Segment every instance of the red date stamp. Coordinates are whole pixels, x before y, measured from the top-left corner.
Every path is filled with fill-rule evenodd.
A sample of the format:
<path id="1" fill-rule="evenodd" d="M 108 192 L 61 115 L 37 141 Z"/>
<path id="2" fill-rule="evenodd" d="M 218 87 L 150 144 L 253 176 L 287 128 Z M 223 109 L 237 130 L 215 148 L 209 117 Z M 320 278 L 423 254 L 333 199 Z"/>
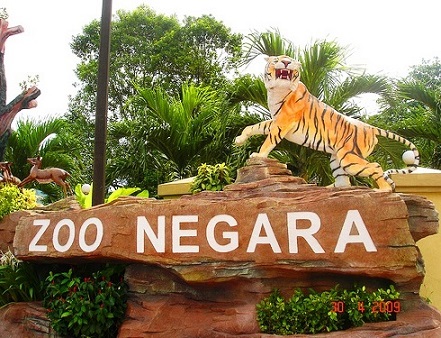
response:
<path id="1" fill-rule="evenodd" d="M 360 301 L 358 302 L 357 307 L 358 311 L 362 313 L 366 311 L 371 311 L 371 313 L 399 313 L 401 310 L 401 303 L 397 299 L 392 301 L 375 301 L 369 306 L 365 306 L 364 302 Z M 342 313 L 345 312 L 345 303 L 342 301 L 335 301 L 331 302 L 332 308 L 332 312 Z"/>

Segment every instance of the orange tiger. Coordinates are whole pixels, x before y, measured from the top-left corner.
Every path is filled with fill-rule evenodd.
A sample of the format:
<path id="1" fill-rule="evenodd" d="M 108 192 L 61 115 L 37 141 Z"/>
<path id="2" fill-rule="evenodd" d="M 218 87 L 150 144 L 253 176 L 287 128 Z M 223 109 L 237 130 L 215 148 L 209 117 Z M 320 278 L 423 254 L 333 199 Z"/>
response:
<path id="1" fill-rule="evenodd" d="M 253 153 L 250 157 L 267 157 L 277 144 L 284 138 L 291 142 L 331 154 L 330 164 L 335 181 L 334 187 L 345 187 L 350 186 L 349 176 L 371 177 L 376 183 L 379 189 L 390 191 L 394 189 L 394 183 L 388 175 L 392 173 L 410 173 L 418 167 L 420 158 L 418 150 L 413 143 L 395 134 L 370 125 L 342 114 L 320 101 L 309 92 L 306 87 L 300 80 L 300 63 L 285 55 L 268 57 L 264 75 L 264 81 L 268 94 L 268 104 L 272 119 L 245 128 L 235 141 L 236 145 L 241 145 L 251 136 L 260 134 L 268 135 L 258 153 Z M 409 165 L 406 169 L 392 169 L 385 172 L 378 163 L 370 163 L 366 159 L 372 152 L 377 142 L 378 135 L 398 141 L 410 148 L 414 156 L 414 163 Z"/>

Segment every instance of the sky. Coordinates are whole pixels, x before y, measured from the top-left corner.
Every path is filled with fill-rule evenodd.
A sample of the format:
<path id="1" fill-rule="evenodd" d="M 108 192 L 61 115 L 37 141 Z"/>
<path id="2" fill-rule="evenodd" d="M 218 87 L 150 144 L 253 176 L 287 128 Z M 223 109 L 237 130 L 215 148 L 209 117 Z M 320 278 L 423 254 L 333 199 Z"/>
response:
<path id="1" fill-rule="evenodd" d="M 373 0 L 367 1 L 345 0 L 313 0 L 305 1 L 287 0 L 278 2 L 246 0 L 112 0 L 112 12 L 122 9 L 131 11 L 143 3 L 159 14 L 174 15 L 181 20 L 186 16 L 198 16 L 210 14 L 230 28 L 232 32 L 246 35 L 254 31 L 263 32 L 277 27 L 281 35 L 298 46 L 304 47 L 316 40 L 333 40 L 348 48 L 348 64 L 363 66 L 368 73 L 385 75 L 397 78 L 407 76 L 411 66 L 421 64 L 423 59 L 428 60 L 441 56 L 441 44 L 439 38 L 441 32 L 440 15 L 441 3 L 437 0 Z M 78 61 L 71 51 L 70 45 L 73 36 L 80 34 L 83 28 L 94 19 L 101 20 L 102 0 L 0 0 L 0 7 L 7 8 L 9 27 L 21 25 L 25 32 L 8 38 L 5 51 L 5 69 L 8 88 L 7 94 L 8 102 L 20 93 L 19 83 L 31 76 L 39 76 L 38 87 L 42 92 L 38 100 L 38 107 L 20 112 L 16 120 L 30 118 L 42 119 L 63 114 L 67 111 L 69 96 L 76 93 L 73 84 L 77 81 L 74 71 Z M 244 71 L 259 75 L 264 66 L 263 60 L 257 60 L 261 64 L 253 66 Z"/>

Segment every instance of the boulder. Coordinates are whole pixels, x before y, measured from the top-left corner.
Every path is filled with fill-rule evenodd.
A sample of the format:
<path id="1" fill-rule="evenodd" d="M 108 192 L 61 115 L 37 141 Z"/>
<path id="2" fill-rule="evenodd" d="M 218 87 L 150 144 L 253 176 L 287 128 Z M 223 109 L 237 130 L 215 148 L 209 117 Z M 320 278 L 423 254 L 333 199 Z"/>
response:
<path id="1" fill-rule="evenodd" d="M 415 241 L 438 231 L 438 215 L 432 203 L 424 198 L 369 189 L 364 187 L 336 188 L 319 187 L 308 184 L 301 178 L 293 177 L 285 165 L 266 159 L 252 159 L 238 173 L 237 181 L 220 192 L 204 192 L 174 200 L 159 200 L 128 197 L 85 210 L 74 209 L 54 211 L 43 210 L 30 212 L 9 218 L 8 232 L 14 232 L 13 249 L 18 258 L 29 261 L 79 263 L 98 261 L 125 262 L 127 266 L 125 277 L 130 289 L 126 319 L 120 329 L 119 337 L 232 337 L 236 336 L 261 337 L 256 319 L 256 304 L 276 287 L 288 298 L 296 288 L 323 290 L 339 285 L 343 288 L 351 288 L 354 284 L 365 285 L 370 289 L 385 288 L 392 284 L 400 293 L 401 311 L 394 322 L 372 324 L 346 331 L 347 336 L 367 337 L 380 330 L 384 335 L 411 336 L 419 332 L 441 336 L 440 326 L 441 314 L 421 300 L 418 294 L 424 275 L 424 263 Z M 332 333 L 328 336 L 345 336 L 340 333 Z"/>

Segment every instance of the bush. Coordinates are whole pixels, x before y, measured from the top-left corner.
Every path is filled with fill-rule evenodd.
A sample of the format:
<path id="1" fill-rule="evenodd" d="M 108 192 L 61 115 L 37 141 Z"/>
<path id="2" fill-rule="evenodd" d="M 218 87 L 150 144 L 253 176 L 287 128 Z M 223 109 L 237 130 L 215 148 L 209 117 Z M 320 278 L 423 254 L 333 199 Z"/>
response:
<path id="1" fill-rule="evenodd" d="M 116 337 L 118 327 L 124 318 L 126 308 L 127 286 L 123 279 L 121 274 L 115 274 L 113 269 L 93 273 L 89 276 L 83 277 L 76 275 L 71 268 L 68 272 L 50 273 L 46 280 L 46 295 L 42 304 L 48 309 L 47 317 L 51 320 L 51 325 L 57 333 L 64 336 L 81 337 Z"/>
<path id="2" fill-rule="evenodd" d="M 149 194 L 148 190 L 144 190 L 140 192 L 138 192 L 142 189 L 136 187 L 132 188 L 131 187 L 127 188 L 119 188 L 112 192 L 109 197 L 105 199 L 104 203 L 108 203 L 120 197 L 125 196 L 130 196 L 136 193 L 136 196 L 139 197 L 148 198 Z M 93 187 L 93 183 L 90 187 L 90 191 L 87 194 L 83 193 L 81 184 L 77 184 L 74 191 L 78 202 L 83 209 L 92 208 Z"/>
<path id="3" fill-rule="evenodd" d="M 320 293 L 311 290 L 306 296 L 301 290 L 296 290 L 291 298 L 287 301 L 283 298 L 278 290 L 274 290 L 270 296 L 262 300 L 256 307 L 259 326 L 263 333 L 283 335 L 331 332 L 361 325 L 366 322 L 388 321 L 394 318 L 396 313 L 400 311 L 399 294 L 392 285 L 388 290 L 379 289 L 371 293 L 367 292 L 365 286 L 350 291 L 334 289 Z"/>
<path id="4" fill-rule="evenodd" d="M 223 188 L 225 186 L 232 183 L 231 170 L 224 162 L 220 164 L 212 165 L 203 164 L 198 167 L 198 173 L 193 182 L 190 188 L 191 192 L 195 193 L 208 190 L 209 191 L 221 191 Z"/>
<path id="5" fill-rule="evenodd" d="M 5 253 L 1 252 L 0 277 L 0 307 L 12 302 L 24 302 L 42 300 L 42 283 L 33 264 L 26 262 L 19 261 L 9 250 Z"/>
<path id="6" fill-rule="evenodd" d="M 0 220 L 5 216 L 12 212 L 24 209 L 30 209 L 36 207 L 36 196 L 34 191 L 26 189 L 21 190 L 17 187 L 13 185 L 5 185 L 0 188 Z"/>

